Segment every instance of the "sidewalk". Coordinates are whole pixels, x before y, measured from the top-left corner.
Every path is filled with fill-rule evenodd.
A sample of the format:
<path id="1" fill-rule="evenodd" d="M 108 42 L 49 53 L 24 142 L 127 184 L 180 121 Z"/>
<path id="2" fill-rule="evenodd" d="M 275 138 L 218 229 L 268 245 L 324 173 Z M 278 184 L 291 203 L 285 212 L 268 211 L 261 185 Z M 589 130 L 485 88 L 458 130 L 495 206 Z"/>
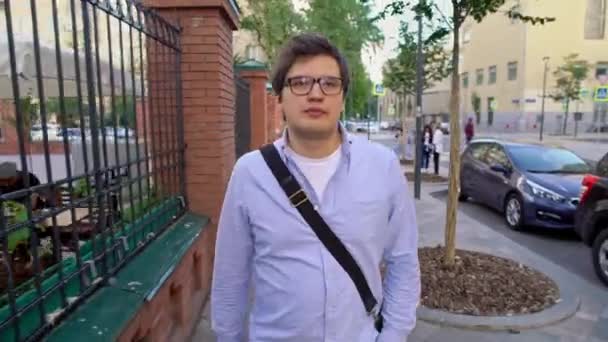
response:
<path id="1" fill-rule="evenodd" d="M 443 327 L 419 321 L 416 328 L 409 337 L 408 342 L 441 342 L 445 341 L 456 342 L 500 342 L 504 341 L 543 342 L 547 341 L 590 342 L 608 341 L 608 290 L 590 284 L 565 269 L 530 250 L 518 244 L 459 211 L 457 225 L 457 248 L 489 253 L 518 261 L 543 272 L 553 278 L 563 291 L 575 291 L 581 299 L 581 308 L 573 317 L 562 322 L 548 327 L 517 332 L 500 332 L 476 331 Z M 419 229 L 419 247 L 443 244 L 445 217 L 445 203 L 429 194 L 447 189 L 446 184 L 433 184 L 423 183 L 421 200 L 415 202 Z M 211 342 L 216 340 L 210 330 L 208 307 L 206 308 L 192 342 Z M 443 167 L 441 174 L 447 171 Z M 410 183 L 410 191 L 414 185 Z"/>
<path id="2" fill-rule="evenodd" d="M 489 253 L 518 261 L 543 272 L 555 280 L 562 289 L 575 291 L 581 299 L 581 308 L 575 316 L 561 323 L 543 328 L 523 331 L 517 333 L 472 331 L 438 326 L 419 321 L 408 342 L 460 341 L 528 341 L 532 342 L 557 341 L 584 341 L 593 342 L 608 341 L 608 290 L 589 284 L 565 269 L 528 249 L 518 244 L 459 211 L 457 225 L 457 248 L 466 249 Z M 420 237 L 419 241 L 420 247 L 443 244 L 445 219 L 444 217 L 445 203 L 428 195 L 433 192 L 447 189 L 445 185 L 433 185 L 423 184 L 422 198 L 416 204 Z"/>

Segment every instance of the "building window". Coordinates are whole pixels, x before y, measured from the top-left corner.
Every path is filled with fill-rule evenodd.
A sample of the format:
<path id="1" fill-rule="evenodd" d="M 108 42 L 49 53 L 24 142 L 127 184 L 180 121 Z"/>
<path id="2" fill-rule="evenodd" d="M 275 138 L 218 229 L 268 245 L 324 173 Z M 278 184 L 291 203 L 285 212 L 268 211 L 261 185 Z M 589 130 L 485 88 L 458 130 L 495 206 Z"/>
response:
<path id="1" fill-rule="evenodd" d="M 247 45 L 245 53 L 247 59 L 250 60 L 256 60 L 261 61 L 261 49 L 259 46 L 255 45 Z"/>
<path id="2" fill-rule="evenodd" d="M 463 44 L 466 44 L 470 42 L 471 38 L 471 28 L 470 26 L 463 28 L 462 40 Z"/>
<path id="3" fill-rule="evenodd" d="M 462 77 L 462 82 L 463 88 L 468 88 L 469 82 L 469 77 L 468 72 L 464 72 L 466 73 L 463 73 L 461 77 Z"/>
<path id="4" fill-rule="evenodd" d="M 598 62 L 596 68 L 596 75 L 595 73 L 596 78 L 598 78 L 603 75 L 604 76 L 608 76 L 608 62 Z"/>
<path id="5" fill-rule="evenodd" d="M 518 68 L 517 62 L 511 62 L 509 63 L 508 64 L 508 79 L 509 81 L 513 81 L 517 79 L 517 66 Z"/>
<path id="6" fill-rule="evenodd" d="M 477 69 L 476 72 L 476 84 L 478 85 L 482 85 L 484 81 L 484 70 L 482 69 Z"/>
<path id="7" fill-rule="evenodd" d="M 489 84 L 495 84 L 497 79 L 497 71 L 496 66 L 490 66 L 489 69 L 489 81 L 488 79 Z"/>
<path id="8" fill-rule="evenodd" d="M 607 1 L 608 0 L 587 0 L 587 6 L 585 18 L 584 29 L 584 35 L 585 39 L 594 39 L 592 40 L 600 39 L 604 39 L 606 32 Z"/>

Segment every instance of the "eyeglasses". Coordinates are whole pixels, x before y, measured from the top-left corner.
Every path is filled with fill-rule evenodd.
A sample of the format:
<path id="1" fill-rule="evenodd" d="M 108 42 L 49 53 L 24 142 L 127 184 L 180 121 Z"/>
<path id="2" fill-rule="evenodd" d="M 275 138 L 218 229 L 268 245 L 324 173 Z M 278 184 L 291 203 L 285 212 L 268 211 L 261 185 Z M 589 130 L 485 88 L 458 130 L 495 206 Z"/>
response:
<path id="1" fill-rule="evenodd" d="M 316 78 L 308 76 L 295 76 L 287 79 L 287 84 L 290 88 L 291 92 L 295 95 L 302 96 L 306 96 L 311 92 L 313 87 L 315 83 L 319 83 L 320 88 L 322 92 L 326 95 L 336 95 L 341 93 L 342 89 L 342 79 L 338 77 L 326 76 Z"/>

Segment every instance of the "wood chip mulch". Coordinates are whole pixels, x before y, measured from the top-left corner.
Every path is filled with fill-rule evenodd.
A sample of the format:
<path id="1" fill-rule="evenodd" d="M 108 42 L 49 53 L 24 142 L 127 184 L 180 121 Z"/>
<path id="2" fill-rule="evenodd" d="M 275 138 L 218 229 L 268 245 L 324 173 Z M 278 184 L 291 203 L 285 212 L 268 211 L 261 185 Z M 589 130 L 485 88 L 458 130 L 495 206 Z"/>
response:
<path id="1" fill-rule="evenodd" d="M 450 268 L 443 265 L 444 247 L 439 246 L 420 248 L 419 254 L 422 282 L 422 295 L 421 304 L 429 308 L 443 310 L 453 313 L 480 316 L 508 316 L 520 314 L 532 313 L 544 310 L 559 301 L 559 290 L 554 281 L 543 274 L 526 266 L 510 260 L 486 254 L 470 251 L 456 250 L 456 263 Z"/>
<path id="2" fill-rule="evenodd" d="M 421 173 L 421 178 L 423 182 L 436 183 L 443 183 L 448 181 L 449 180 L 445 177 L 431 173 Z M 415 176 L 413 171 L 406 171 L 405 175 L 408 181 L 413 182 L 415 178 L 413 177 Z"/>

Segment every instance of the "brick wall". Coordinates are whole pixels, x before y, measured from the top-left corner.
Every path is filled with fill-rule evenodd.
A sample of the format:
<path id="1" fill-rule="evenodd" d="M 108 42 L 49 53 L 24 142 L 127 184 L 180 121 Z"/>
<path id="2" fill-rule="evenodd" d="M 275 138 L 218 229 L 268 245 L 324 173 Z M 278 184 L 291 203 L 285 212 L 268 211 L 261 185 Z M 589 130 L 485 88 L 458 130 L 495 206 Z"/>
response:
<path id="1" fill-rule="evenodd" d="M 207 300 L 210 289 L 217 223 L 227 183 L 235 162 L 234 127 L 235 105 L 235 91 L 232 56 L 232 31 L 236 29 L 238 20 L 229 0 L 148 0 L 145 4 L 156 9 L 169 21 L 180 24 L 182 28 L 181 42 L 182 52 L 181 76 L 184 123 L 186 189 L 190 210 L 211 217 L 211 224 L 198 239 L 154 298 L 143 306 L 136 316 L 122 333 L 119 341 L 185 341 L 191 334 L 200 316 L 200 312 Z M 159 90 L 154 90 L 154 85 L 165 84 L 171 80 L 167 74 L 162 75 L 161 63 L 166 62 L 161 56 L 150 56 L 148 73 L 151 86 L 150 97 L 158 96 L 171 98 L 172 95 Z M 158 141 L 165 130 L 170 128 L 158 121 L 166 112 L 149 103 L 148 111 L 151 140 Z M 176 115 L 170 111 L 178 109 L 171 107 L 168 115 Z"/>
<path id="2" fill-rule="evenodd" d="M 267 113 L 269 120 L 271 124 L 269 128 L 269 140 L 272 141 L 276 139 L 282 132 L 283 128 L 283 124 L 282 113 L 280 105 L 278 102 L 278 97 L 271 92 L 267 92 Z"/>
<path id="3" fill-rule="evenodd" d="M 251 138 L 250 149 L 257 149 L 268 142 L 269 119 L 267 109 L 266 83 L 268 79 L 267 70 L 264 68 L 254 70 L 249 70 L 249 69 L 240 71 L 240 76 L 248 81 L 250 89 L 250 112 Z"/>

